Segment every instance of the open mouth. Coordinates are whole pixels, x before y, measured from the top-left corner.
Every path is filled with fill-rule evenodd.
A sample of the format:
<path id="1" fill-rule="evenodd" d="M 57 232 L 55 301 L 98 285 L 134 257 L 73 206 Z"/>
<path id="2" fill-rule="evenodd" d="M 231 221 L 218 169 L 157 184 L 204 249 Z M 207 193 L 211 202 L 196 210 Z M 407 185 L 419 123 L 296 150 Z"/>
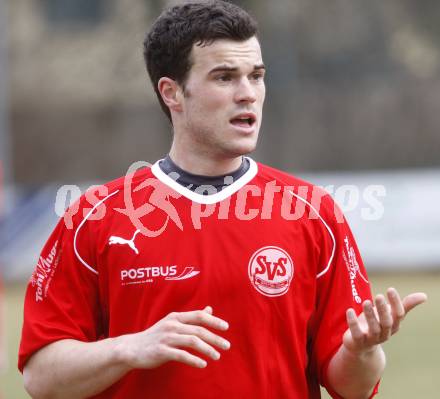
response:
<path id="1" fill-rule="evenodd" d="M 231 119 L 230 122 L 232 124 L 239 127 L 247 127 L 245 128 L 251 127 L 255 124 L 256 120 L 256 116 L 249 114 L 245 114 L 247 115 L 240 115 L 236 117 Z"/>

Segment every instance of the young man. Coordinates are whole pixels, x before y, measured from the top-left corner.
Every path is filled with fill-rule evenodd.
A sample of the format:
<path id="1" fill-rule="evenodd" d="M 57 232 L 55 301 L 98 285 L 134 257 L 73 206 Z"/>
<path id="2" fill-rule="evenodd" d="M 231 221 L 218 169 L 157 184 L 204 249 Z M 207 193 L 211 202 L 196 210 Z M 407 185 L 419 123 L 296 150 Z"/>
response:
<path id="1" fill-rule="evenodd" d="M 297 398 L 319 398 L 319 382 L 336 398 L 367 398 L 373 396 L 386 362 L 381 346 L 397 329 L 406 312 L 426 299 L 423 294 L 413 294 L 401 301 L 395 289 L 388 290 L 389 305 L 382 295 L 377 296 L 373 307 L 368 279 L 349 227 L 329 196 L 310 184 L 244 157 L 256 147 L 265 95 L 264 66 L 254 20 L 243 10 L 222 0 L 179 5 L 162 13 L 145 40 L 145 57 L 149 73 L 160 102 L 173 125 L 174 137 L 168 157 L 98 189 L 98 198 L 90 192 L 67 212 L 73 218 L 61 220 L 44 248 L 27 292 L 19 368 L 23 370 L 26 389 L 35 398 Z"/>

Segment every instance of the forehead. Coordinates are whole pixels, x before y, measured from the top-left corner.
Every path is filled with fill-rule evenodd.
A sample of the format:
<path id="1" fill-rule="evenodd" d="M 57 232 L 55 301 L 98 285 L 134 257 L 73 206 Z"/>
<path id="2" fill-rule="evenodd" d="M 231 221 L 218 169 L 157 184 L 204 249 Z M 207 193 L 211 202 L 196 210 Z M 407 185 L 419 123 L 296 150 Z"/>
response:
<path id="1" fill-rule="evenodd" d="M 230 40 L 222 39 L 214 41 L 212 44 L 202 46 L 198 45 L 194 45 L 192 51 L 192 60 L 193 64 L 192 69 L 202 71 L 200 70 L 210 69 L 218 65 L 225 65 L 233 67 L 242 67 L 249 66 L 253 68 L 255 65 L 262 64 L 262 57 L 260 45 L 256 37 L 251 38 L 242 42 Z"/>

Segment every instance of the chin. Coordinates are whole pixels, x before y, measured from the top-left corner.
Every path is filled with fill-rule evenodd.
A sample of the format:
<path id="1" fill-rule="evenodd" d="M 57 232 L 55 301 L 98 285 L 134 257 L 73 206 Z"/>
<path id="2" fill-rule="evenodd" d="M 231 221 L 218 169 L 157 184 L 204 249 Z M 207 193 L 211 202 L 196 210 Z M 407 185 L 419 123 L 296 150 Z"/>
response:
<path id="1" fill-rule="evenodd" d="M 254 140 L 250 143 L 241 143 L 231 148 L 229 148 L 229 152 L 234 156 L 239 156 L 246 155 L 252 152 L 256 149 L 256 144 L 257 144 L 255 140 Z"/>

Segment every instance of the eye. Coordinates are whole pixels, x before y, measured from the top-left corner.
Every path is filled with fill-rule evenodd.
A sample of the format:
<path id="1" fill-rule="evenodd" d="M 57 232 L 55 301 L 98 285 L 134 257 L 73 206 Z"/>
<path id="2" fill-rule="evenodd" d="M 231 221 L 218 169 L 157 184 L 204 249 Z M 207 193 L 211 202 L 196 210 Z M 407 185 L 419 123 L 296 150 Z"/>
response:
<path id="1" fill-rule="evenodd" d="M 227 82 L 232 80 L 232 78 L 230 74 L 221 74 L 216 77 L 216 81 L 217 80 L 221 82 Z"/>
<path id="2" fill-rule="evenodd" d="M 256 81 L 259 81 L 264 79 L 264 73 L 260 72 L 259 72 L 252 74 L 252 79 Z"/>

